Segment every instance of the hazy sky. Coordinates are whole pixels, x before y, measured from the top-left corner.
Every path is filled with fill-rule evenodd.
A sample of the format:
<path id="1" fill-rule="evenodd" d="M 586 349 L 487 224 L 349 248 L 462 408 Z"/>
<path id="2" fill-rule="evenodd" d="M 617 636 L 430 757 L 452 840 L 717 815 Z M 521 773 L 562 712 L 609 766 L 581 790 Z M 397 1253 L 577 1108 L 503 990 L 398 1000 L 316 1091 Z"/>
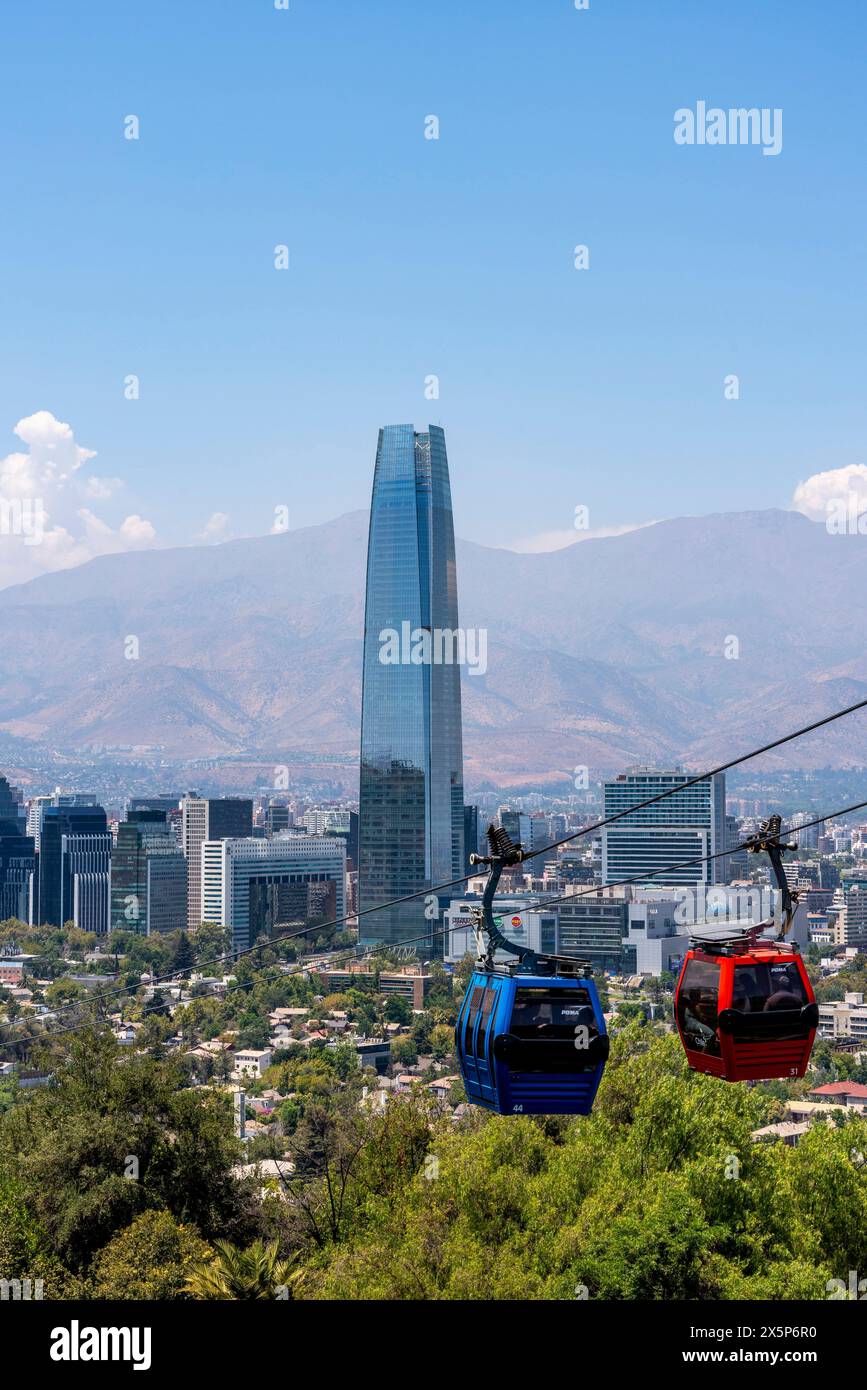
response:
<path id="1" fill-rule="evenodd" d="M 571 532 L 575 506 L 586 505 L 594 532 L 684 513 L 790 505 L 796 485 L 819 471 L 864 464 L 865 201 L 863 60 L 867 13 L 863 0 L 594 1 L 582 12 L 569 0 L 298 0 L 153 0 L 144 3 L 43 1 L 4 9 L 0 129 L 6 207 L 0 230 L 3 324 L 0 394 L 0 482 L 44 495 L 52 541 L 40 549 L 0 535 L 0 580 L 110 548 L 267 532 L 281 504 L 298 527 L 368 504 L 377 426 L 395 422 L 445 425 L 459 535 L 510 545 Z M 782 109 L 782 148 L 675 144 L 674 112 L 697 105 Z M 275 245 L 289 246 L 289 270 L 274 269 Z M 589 270 L 573 268 L 577 244 L 589 246 Z M 726 375 L 738 374 L 740 399 L 725 400 Z M 439 376 L 439 400 L 425 400 L 425 377 Z M 124 399 L 129 374 L 140 377 L 140 399 Z M 439 118 L 439 140 L 424 138 L 427 116 Z M 125 139 L 126 117 L 139 118 L 139 139 Z"/>

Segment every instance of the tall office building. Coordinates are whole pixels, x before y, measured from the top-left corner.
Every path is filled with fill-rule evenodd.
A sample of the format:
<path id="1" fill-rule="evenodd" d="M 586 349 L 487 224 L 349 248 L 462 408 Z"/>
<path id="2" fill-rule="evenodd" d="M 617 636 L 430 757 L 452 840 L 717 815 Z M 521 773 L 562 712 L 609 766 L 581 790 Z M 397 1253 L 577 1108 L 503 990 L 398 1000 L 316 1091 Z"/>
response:
<path id="1" fill-rule="evenodd" d="M 20 791 L 16 788 L 11 786 L 5 776 L 0 776 L 0 833 L 24 836 L 27 832 L 27 814 L 23 805 Z"/>
<path id="2" fill-rule="evenodd" d="M 840 941 L 846 945 L 855 945 L 862 949 L 867 945 L 867 878 L 855 876 L 846 878 L 841 882 L 840 895 L 845 908 L 840 918 Z"/>
<path id="3" fill-rule="evenodd" d="M 288 805 L 275 802 L 271 802 L 264 811 L 263 823 L 266 834 L 273 835 L 289 828 L 293 823 L 293 815 Z"/>
<path id="4" fill-rule="evenodd" d="M 39 889 L 37 921 L 60 927 L 70 920 L 84 930 L 102 935 L 109 930 L 110 874 L 112 841 L 104 810 L 100 805 L 44 805 L 41 814 L 40 847 L 38 859 L 38 877 Z"/>
<path id="5" fill-rule="evenodd" d="M 727 850 L 725 776 L 719 773 L 641 810 L 628 814 L 602 831 L 602 876 L 604 884 L 647 875 L 647 881 L 663 886 L 724 882 L 724 859 L 694 864 L 680 869 L 650 874 L 682 861 L 703 859 Z M 637 804 L 690 781 L 690 774 L 680 770 L 665 771 L 647 767 L 634 767 L 604 785 L 604 813 L 606 818 L 625 812 Z"/>
<path id="6" fill-rule="evenodd" d="M 743 843 L 744 837 L 741 833 L 738 818 L 727 814 L 725 818 L 726 832 L 726 847 L 732 850 L 732 854 L 727 854 L 722 860 L 718 861 L 717 882 L 729 882 L 748 878 L 750 873 L 750 852 L 746 849 L 737 848 Z"/>
<path id="7" fill-rule="evenodd" d="M 380 429 L 373 486 L 368 549 L 364 645 L 359 824 L 359 907 L 362 912 L 390 900 L 460 876 L 464 871 L 464 828 L 460 669 L 454 658 L 459 621 L 453 523 L 445 439 L 442 429 L 434 426 L 422 434 L 403 424 Z M 359 940 L 391 942 L 431 931 L 430 950 L 442 950 L 422 898 L 360 918 Z"/>
<path id="8" fill-rule="evenodd" d="M 111 879 L 111 926 L 113 930 L 135 931 L 144 934 L 173 930 L 187 925 L 186 862 L 168 822 L 168 810 L 145 807 L 128 811 L 126 820 L 119 824 L 112 854 Z"/>
<path id="9" fill-rule="evenodd" d="M 528 848 L 528 839 L 530 832 L 529 823 L 530 817 L 519 810 L 504 806 L 499 806 L 496 818 L 498 826 L 505 830 L 514 844 L 521 844 L 524 848 Z"/>
<path id="10" fill-rule="evenodd" d="M 31 897 L 35 866 L 35 849 L 33 839 L 26 834 L 26 815 L 19 792 L 9 784 L 5 777 L 0 776 L 0 921 L 12 918 L 28 923 L 31 919 Z"/>
<path id="11" fill-rule="evenodd" d="M 34 797 L 28 803 L 26 833 L 34 839 L 36 853 L 40 851 L 41 828 L 45 807 L 98 807 L 98 800 L 95 794 L 78 792 L 63 793 L 58 787 L 53 793 Z"/>
<path id="12" fill-rule="evenodd" d="M 174 851 L 160 849 L 146 855 L 146 935 L 171 932 L 183 926 L 187 919 L 187 888 L 186 861 L 176 845 Z"/>
<path id="13" fill-rule="evenodd" d="M 196 929 L 204 920 L 201 889 L 202 877 L 201 845 L 207 840 L 213 841 L 232 837 L 243 838 L 253 834 L 253 804 L 251 799 L 207 799 L 192 795 L 181 799 L 183 852 L 187 863 L 187 924 L 189 929 Z"/>
<path id="14" fill-rule="evenodd" d="M 800 850 L 817 849 L 821 827 L 817 824 L 808 824 L 806 828 L 802 828 L 805 824 L 813 819 L 812 815 L 807 812 L 799 812 L 792 815 L 788 822 L 793 833 L 788 838 L 795 839 Z"/>
<path id="15" fill-rule="evenodd" d="M 345 916 L 346 838 L 287 834 L 272 839 L 250 838 L 205 841 L 201 847 L 203 920 L 231 927 L 233 951 L 243 951 L 260 937 Z"/>
<path id="16" fill-rule="evenodd" d="M 61 863 L 61 916 L 63 920 L 70 920 L 81 930 L 104 936 L 110 929 L 110 877 L 112 842 L 111 832 L 107 831 L 84 835 L 62 836 Z"/>
<path id="17" fill-rule="evenodd" d="M 604 898 L 593 894 L 582 896 L 577 894 L 572 897 L 566 897 L 559 905 L 560 949 L 563 954 L 590 961 L 597 970 L 620 970 L 622 962 L 624 938 L 628 929 L 629 909 L 625 899 Z"/>

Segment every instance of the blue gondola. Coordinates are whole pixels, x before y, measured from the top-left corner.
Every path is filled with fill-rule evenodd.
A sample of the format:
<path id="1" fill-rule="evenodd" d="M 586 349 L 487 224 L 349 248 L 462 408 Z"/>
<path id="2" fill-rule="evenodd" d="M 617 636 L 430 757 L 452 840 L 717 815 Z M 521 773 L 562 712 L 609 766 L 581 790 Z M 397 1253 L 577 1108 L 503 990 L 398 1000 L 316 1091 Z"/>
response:
<path id="1" fill-rule="evenodd" d="M 593 1103 L 608 1053 L 608 1039 L 593 979 L 558 974 L 547 976 L 487 969 L 473 972 L 457 1021 L 456 1038 L 460 1069 L 469 1101 L 502 1114 L 589 1114 Z"/>
<path id="2" fill-rule="evenodd" d="M 505 939 L 493 919 L 493 897 L 503 865 L 521 861 L 522 849 L 512 844 L 505 830 L 488 828 L 491 856 L 473 858 L 491 866 L 479 922 L 488 935 L 488 950 L 469 982 L 456 1024 L 456 1050 L 468 1101 L 502 1114 L 587 1114 L 591 1110 L 608 1054 L 609 1042 L 595 984 L 587 966 L 565 957 L 542 956 Z M 517 956 L 515 965 L 494 965 L 494 952 L 499 948 Z"/>

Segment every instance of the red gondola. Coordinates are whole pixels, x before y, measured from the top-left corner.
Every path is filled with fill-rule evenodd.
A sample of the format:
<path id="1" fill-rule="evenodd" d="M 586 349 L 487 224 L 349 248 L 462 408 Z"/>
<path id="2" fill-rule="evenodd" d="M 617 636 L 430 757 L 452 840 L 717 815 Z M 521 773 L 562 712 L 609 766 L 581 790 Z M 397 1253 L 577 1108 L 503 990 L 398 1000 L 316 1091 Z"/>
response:
<path id="1" fill-rule="evenodd" d="M 687 952 L 677 986 L 675 1006 L 676 1023 L 690 1068 L 733 1081 L 802 1077 L 807 1070 L 818 1021 L 818 1008 L 798 947 L 783 940 L 791 926 L 797 894 L 790 893 L 782 866 L 782 849 L 779 839 L 780 817 L 772 817 L 749 845 L 751 850 L 768 852 L 782 897 L 782 923 L 777 938 L 763 934 L 775 926 L 774 919 L 745 928 L 714 928 L 694 935 L 692 948 Z"/>

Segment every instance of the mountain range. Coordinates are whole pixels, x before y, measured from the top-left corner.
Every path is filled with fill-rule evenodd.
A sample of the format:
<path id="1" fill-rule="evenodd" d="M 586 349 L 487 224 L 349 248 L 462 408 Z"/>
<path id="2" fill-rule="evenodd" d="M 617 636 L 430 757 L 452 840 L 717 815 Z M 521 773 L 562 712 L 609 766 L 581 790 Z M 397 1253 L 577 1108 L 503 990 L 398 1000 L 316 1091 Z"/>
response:
<path id="1" fill-rule="evenodd" d="M 709 765 L 867 696 L 867 548 L 863 537 L 834 535 L 797 512 L 770 510 L 673 519 L 610 538 L 588 539 L 558 551 L 532 555 L 458 542 L 458 586 L 462 626 L 487 629 L 488 667 L 484 675 L 464 675 L 462 690 L 468 786 L 563 785 L 584 765 L 592 779 L 637 761 Z M 223 544 L 110 555 L 0 591 L 0 733 L 60 749 L 162 748 L 167 758 L 227 758 L 250 754 L 277 765 L 289 755 L 310 754 L 352 764 L 358 755 L 367 512 L 353 512 L 323 525 Z M 867 766 L 867 713 L 855 715 L 763 760 L 765 769 Z"/>

